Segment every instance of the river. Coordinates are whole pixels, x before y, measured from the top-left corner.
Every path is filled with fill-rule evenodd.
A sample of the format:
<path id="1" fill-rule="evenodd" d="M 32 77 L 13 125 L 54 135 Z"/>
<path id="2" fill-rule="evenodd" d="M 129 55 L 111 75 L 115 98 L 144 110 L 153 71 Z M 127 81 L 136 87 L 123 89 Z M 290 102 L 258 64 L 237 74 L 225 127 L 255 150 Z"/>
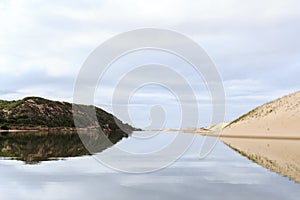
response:
<path id="1" fill-rule="evenodd" d="M 300 193 L 300 185 L 282 176 L 260 166 L 242 156 L 219 141 L 212 152 L 205 159 L 199 159 L 199 149 L 204 136 L 197 135 L 191 147 L 176 162 L 165 168 L 153 172 L 136 174 L 120 172 L 103 165 L 93 156 L 88 155 L 40 162 L 35 164 L 27 164 L 21 161 L 4 158 L 0 159 L 0 194 L 2 200 L 19 200 L 68 199 L 72 200 L 95 199 L 128 199 L 133 200 L 176 199 L 180 200 L 185 199 L 216 199 L 241 199 L 286 200 L 299 199 Z M 138 139 L 134 137 L 124 138 L 114 146 L 133 152 L 148 152 L 170 143 L 178 133 L 188 137 L 192 134 L 169 132 L 160 134 L 151 139 Z M 134 165 L 144 161 L 129 156 L 120 158 Z M 105 153 L 108 149 L 98 155 Z M 136 131 L 135 135 L 140 134 Z"/>

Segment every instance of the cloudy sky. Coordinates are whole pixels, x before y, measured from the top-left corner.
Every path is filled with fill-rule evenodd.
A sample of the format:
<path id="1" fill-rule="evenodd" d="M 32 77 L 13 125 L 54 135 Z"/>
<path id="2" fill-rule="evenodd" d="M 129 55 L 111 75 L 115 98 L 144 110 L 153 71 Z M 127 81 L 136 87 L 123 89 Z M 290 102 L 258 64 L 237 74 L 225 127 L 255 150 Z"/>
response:
<path id="1" fill-rule="evenodd" d="M 72 101 L 75 80 L 82 65 L 92 51 L 103 42 L 112 37 L 125 31 L 141 28 L 150 27 L 173 30 L 182 33 L 195 41 L 204 49 L 214 62 L 223 80 L 226 97 L 226 121 L 232 120 L 259 105 L 300 89 L 300 81 L 298 77 L 300 73 L 300 14 L 299 10 L 300 4 L 297 0 L 248 1 L 220 0 L 205 1 L 197 0 L 154 0 L 150 2 L 142 0 L 90 1 L 36 1 L 32 0 L 20 1 L 12 1 L 0 0 L 0 99 L 18 99 L 27 96 L 40 96 L 56 100 Z M 163 105 L 166 112 L 168 127 L 176 127 L 179 118 L 175 116 L 181 113 L 178 105 L 172 106 L 176 99 L 161 87 L 152 85 L 141 89 L 132 98 L 132 104 L 129 112 L 135 124 L 144 127 L 152 121 L 149 112 L 152 105 Z M 178 69 L 184 65 L 178 58 L 169 57 L 163 53 L 151 52 L 145 52 L 141 54 L 131 55 L 115 64 L 115 69 L 108 73 L 107 77 L 98 87 L 102 91 L 95 95 L 95 104 L 107 110 L 112 112 L 110 96 L 114 90 L 115 85 L 109 81 L 113 77 L 120 76 L 118 66 L 127 66 L 136 62 L 140 64 L 149 62 L 153 59 L 173 66 Z M 198 88 L 197 99 L 200 106 L 200 117 L 201 125 L 209 124 L 210 97 L 202 83 L 197 82 L 197 77 L 191 77 L 187 74 L 183 77 L 190 78 L 194 88 Z"/>

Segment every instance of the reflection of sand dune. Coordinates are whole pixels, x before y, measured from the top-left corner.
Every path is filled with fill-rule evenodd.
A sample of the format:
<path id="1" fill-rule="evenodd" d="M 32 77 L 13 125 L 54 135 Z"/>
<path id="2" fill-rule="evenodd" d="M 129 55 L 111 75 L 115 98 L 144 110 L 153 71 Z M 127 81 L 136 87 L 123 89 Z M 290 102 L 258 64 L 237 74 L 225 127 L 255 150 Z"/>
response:
<path id="1" fill-rule="evenodd" d="M 223 141 L 231 147 L 236 150 L 243 155 L 263 166 L 276 172 L 284 175 L 289 177 L 294 180 L 300 183 L 300 140 L 276 140 L 268 139 L 270 140 L 252 139 L 246 139 L 232 138 L 228 139 L 226 138 L 222 138 Z"/>
<path id="2" fill-rule="evenodd" d="M 250 159 L 270 169 L 287 176 L 300 183 L 300 92 L 295 93 L 266 104 L 257 108 L 234 121 L 223 130 L 221 138 L 225 143 Z"/>

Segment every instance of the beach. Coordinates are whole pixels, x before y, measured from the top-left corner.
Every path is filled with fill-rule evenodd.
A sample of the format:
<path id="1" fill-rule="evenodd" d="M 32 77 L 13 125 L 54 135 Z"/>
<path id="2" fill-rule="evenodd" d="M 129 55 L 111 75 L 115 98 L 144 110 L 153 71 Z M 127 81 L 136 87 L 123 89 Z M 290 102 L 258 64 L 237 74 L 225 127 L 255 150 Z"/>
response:
<path id="1" fill-rule="evenodd" d="M 222 141 L 233 149 L 260 165 L 288 177 L 296 182 L 300 183 L 300 102 L 300 92 L 296 92 L 276 100 L 263 105 L 251 111 L 225 126 L 218 135 L 214 134 L 216 130 L 213 130 L 205 132 L 205 130 L 199 131 L 200 134 L 218 137 Z"/>

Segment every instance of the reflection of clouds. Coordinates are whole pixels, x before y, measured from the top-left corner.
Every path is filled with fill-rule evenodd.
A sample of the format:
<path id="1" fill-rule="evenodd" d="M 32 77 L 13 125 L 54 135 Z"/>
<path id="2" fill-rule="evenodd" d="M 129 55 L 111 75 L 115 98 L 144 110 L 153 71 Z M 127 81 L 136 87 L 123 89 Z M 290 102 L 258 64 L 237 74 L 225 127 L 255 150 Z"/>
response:
<path id="1" fill-rule="evenodd" d="M 85 156 L 80 158 L 71 158 L 64 161 L 54 161 L 44 162 L 38 165 L 24 165 L 18 161 L 0 161 L 0 188 L 1 198 L 8 200 L 63 199 L 71 199 L 75 200 L 88 199 L 151 199 L 155 198 L 164 199 L 197 199 L 202 198 L 219 200 L 220 199 L 297 199 L 300 193 L 298 186 L 291 181 L 257 165 L 233 151 L 223 144 L 219 143 L 211 154 L 205 160 L 198 160 L 198 147 L 201 137 L 198 137 L 194 144 L 185 155 L 172 166 L 154 173 L 135 175 L 120 173 L 111 170 L 99 164 L 96 160 L 89 156 Z M 132 142 L 132 148 L 141 149 L 139 145 L 135 146 Z M 132 160 L 132 162 L 141 162 L 138 160 Z M 152 141 L 149 145 L 156 142 Z"/>

